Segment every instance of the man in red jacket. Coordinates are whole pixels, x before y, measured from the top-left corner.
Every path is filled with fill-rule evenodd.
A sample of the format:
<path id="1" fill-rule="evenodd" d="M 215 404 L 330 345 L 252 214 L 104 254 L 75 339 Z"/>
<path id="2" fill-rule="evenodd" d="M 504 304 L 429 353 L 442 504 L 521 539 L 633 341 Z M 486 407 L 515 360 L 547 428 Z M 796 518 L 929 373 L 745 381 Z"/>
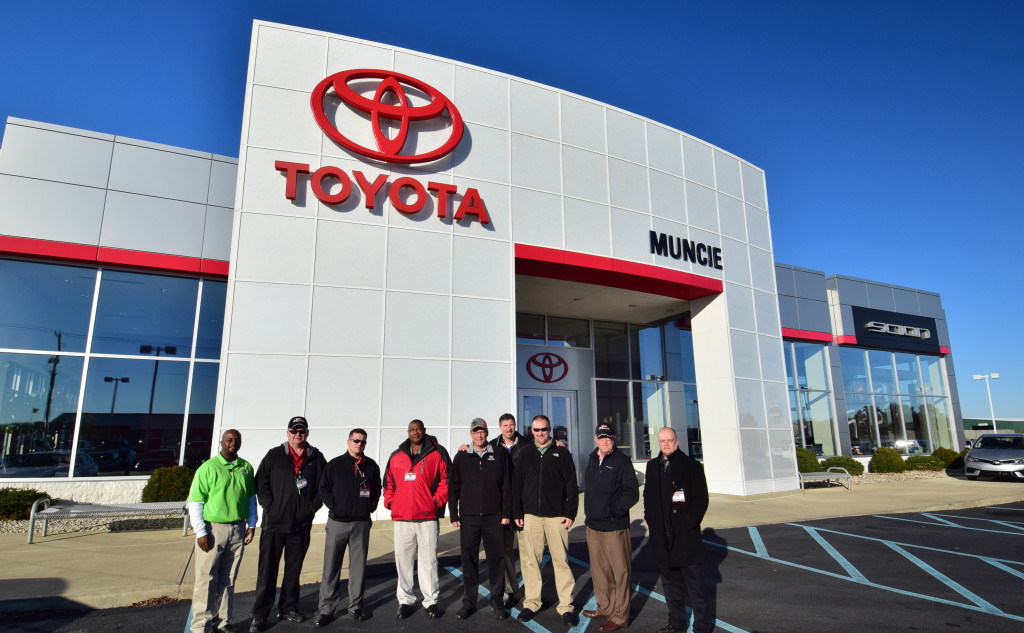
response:
<path id="1" fill-rule="evenodd" d="M 439 589 L 437 565 L 437 540 L 439 533 L 438 518 L 443 515 L 448 498 L 448 470 L 450 459 L 446 450 L 431 437 L 426 435 L 424 423 L 417 419 L 410 422 L 407 429 L 408 437 L 388 459 L 383 482 L 384 506 L 391 511 L 394 529 L 394 549 L 398 580 L 396 593 L 399 604 L 397 618 L 404 621 L 412 612 L 415 601 L 413 573 L 414 563 L 418 563 L 418 578 L 426 614 L 434 620 L 443 614 L 437 604 Z"/>

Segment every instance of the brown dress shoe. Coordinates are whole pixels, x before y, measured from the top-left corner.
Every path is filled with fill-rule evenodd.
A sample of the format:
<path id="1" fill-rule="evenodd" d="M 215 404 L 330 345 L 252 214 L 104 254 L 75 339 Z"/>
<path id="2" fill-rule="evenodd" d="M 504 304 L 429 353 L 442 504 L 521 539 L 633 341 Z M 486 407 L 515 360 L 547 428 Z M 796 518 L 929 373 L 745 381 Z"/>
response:
<path id="1" fill-rule="evenodd" d="M 602 624 L 597 627 L 598 630 L 603 632 L 614 631 L 626 628 L 627 626 L 618 624 L 610 620 L 608 620 Z"/>
<path id="2" fill-rule="evenodd" d="M 597 610 L 582 610 L 582 615 L 590 619 L 607 619 L 607 615 L 602 613 Z"/>

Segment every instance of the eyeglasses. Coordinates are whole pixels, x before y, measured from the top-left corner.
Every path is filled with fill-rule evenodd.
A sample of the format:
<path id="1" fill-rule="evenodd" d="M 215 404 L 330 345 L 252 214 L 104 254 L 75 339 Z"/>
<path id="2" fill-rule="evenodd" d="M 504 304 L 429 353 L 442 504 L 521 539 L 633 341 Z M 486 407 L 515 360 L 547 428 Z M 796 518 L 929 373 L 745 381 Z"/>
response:
<path id="1" fill-rule="evenodd" d="M 538 428 L 534 427 L 533 429 L 532 427 L 532 431 L 536 433 L 548 432 L 550 429 L 550 427 L 542 427 Z"/>
<path id="2" fill-rule="evenodd" d="M 307 435 L 308 431 L 304 429 L 300 429 L 298 430 L 288 430 L 289 433 L 293 435 Z"/>
<path id="3" fill-rule="evenodd" d="M 367 440 L 365 439 L 358 439 L 350 438 L 349 441 L 350 441 L 357 444 L 365 444 Z"/>

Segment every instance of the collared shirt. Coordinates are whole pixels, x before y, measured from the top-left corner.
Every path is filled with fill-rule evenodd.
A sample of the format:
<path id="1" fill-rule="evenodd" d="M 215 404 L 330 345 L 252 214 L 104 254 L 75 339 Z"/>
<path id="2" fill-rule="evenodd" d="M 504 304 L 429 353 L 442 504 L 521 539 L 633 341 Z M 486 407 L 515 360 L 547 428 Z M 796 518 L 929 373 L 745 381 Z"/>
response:
<path id="1" fill-rule="evenodd" d="M 305 458 L 308 453 L 308 448 L 304 449 L 302 453 L 298 454 L 292 447 L 289 442 L 288 446 L 294 469 L 295 475 L 298 476 Z"/>
<path id="2" fill-rule="evenodd" d="M 233 462 L 228 462 L 219 452 L 201 465 L 195 474 L 189 496 L 189 502 L 203 502 L 203 520 L 212 523 L 229 523 L 250 519 L 250 498 L 256 496 L 256 490 L 253 467 L 249 462 L 239 457 Z"/>

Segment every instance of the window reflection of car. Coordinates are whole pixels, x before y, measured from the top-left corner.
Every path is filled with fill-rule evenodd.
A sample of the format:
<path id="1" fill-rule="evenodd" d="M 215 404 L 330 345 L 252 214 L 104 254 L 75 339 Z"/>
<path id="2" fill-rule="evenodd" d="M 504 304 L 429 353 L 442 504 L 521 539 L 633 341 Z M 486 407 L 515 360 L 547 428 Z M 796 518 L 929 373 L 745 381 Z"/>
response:
<path id="1" fill-rule="evenodd" d="M 5 469 L 0 472 L 0 477 L 13 478 L 30 478 L 67 477 L 71 452 L 67 450 L 57 450 L 29 453 L 17 456 L 9 460 Z M 96 476 L 99 469 L 96 463 L 88 454 L 80 452 L 77 456 L 74 471 L 74 477 Z"/>
<path id="2" fill-rule="evenodd" d="M 151 471 L 161 467 L 174 466 L 178 465 L 178 458 L 177 451 L 171 447 L 167 449 L 159 449 L 145 453 L 138 460 L 132 468 L 136 471 Z"/>
<path id="3" fill-rule="evenodd" d="M 975 479 L 980 476 L 1009 477 L 1020 480 L 1024 480 L 1024 434 L 1018 433 L 1002 433 L 998 434 L 985 434 L 978 438 L 973 444 L 965 459 L 965 473 L 968 479 Z"/>
<path id="4" fill-rule="evenodd" d="M 927 446 L 925 442 L 920 440 L 898 440 L 894 442 L 894 447 L 901 452 L 909 454 L 927 453 Z"/>

